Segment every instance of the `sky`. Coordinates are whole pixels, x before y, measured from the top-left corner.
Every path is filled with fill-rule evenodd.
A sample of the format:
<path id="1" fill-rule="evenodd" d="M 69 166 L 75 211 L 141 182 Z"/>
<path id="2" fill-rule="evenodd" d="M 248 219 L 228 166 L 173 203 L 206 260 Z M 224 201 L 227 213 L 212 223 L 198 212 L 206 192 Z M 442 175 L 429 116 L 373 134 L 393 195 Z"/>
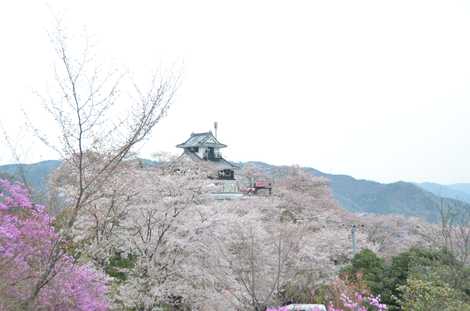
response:
<path id="1" fill-rule="evenodd" d="M 50 126 L 36 94 L 41 92 L 51 77 L 53 57 L 48 34 L 53 28 L 54 16 L 59 16 L 73 35 L 85 32 L 93 38 L 95 53 L 112 64 L 143 77 L 152 69 L 161 68 L 163 72 L 178 72 L 181 80 L 172 108 L 139 151 L 145 158 L 156 152 L 181 152 L 174 147 L 188 138 L 191 132 L 211 131 L 214 121 L 219 123 L 218 139 L 229 147 L 223 150 L 224 157 L 233 161 L 256 160 L 278 165 L 297 165 L 313 167 L 325 172 L 384 182 L 405 181 L 451 183 L 470 182 L 470 12 L 470 2 L 449 0 L 343 1 L 263 1 L 259 0 L 137 1 L 34 1 L 17 0 L 0 2 L 0 121 L 24 162 L 34 162 L 58 157 L 55 153 L 32 138 L 22 111 L 27 111 L 33 122 L 46 129 Z M 0 135 L 0 164 L 14 162 L 9 147 Z"/>

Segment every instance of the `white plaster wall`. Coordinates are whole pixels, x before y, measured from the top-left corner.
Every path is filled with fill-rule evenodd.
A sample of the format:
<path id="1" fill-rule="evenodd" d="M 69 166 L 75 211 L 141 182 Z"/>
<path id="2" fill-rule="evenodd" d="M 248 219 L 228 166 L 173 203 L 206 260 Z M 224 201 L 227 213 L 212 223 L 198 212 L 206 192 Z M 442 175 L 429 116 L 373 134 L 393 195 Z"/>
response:
<path id="1" fill-rule="evenodd" d="M 209 149 L 205 147 L 199 147 L 199 149 L 197 153 L 196 154 L 201 158 L 203 158 L 204 154 L 206 149 Z M 221 155 L 221 154 L 220 148 L 217 148 L 214 150 L 216 157 L 218 153 L 219 154 Z"/>
<path id="2" fill-rule="evenodd" d="M 203 158 L 205 151 L 207 148 L 203 147 L 199 147 L 199 149 L 197 153 L 197 155 L 201 158 Z"/>

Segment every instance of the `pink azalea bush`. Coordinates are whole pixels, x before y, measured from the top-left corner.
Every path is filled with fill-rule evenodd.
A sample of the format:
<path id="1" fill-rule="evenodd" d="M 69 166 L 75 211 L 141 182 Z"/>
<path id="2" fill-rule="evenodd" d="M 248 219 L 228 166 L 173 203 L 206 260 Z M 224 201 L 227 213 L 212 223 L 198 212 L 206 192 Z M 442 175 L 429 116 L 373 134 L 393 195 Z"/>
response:
<path id="1" fill-rule="evenodd" d="M 22 185 L 0 179 L 0 310 L 21 310 L 27 308 L 34 310 L 55 310 L 100 311 L 108 309 L 104 276 L 87 265 L 79 265 L 75 263 L 73 258 L 65 254 L 62 250 L 64 243 L 52 226 L 52 219 L 48 214 L 43 206 L 32 203 L 28 192 Z"/>
<path id="2" fill-rule="evenodd" d="M 387 310 L 387 306 L 380 301 L 380 296 L 365 296 L 359 293 L 356 293 L 355 297 L 351 298 L 344 294 L 341 297 L 343 307 L 335 307 L 331 302 L 326 309 L 329 311 L 369 311 L 367 310 L 383 311 Z M 285 307 L 281 307 L 279 308 L 269 308 L 265 311 L 292 311 Z M 318 308 L 317 308 L 311 311 L 322 311 Z"/>
<path id="3" fill-rule="evenodd" d="M 380 296 L 365 296 L 360 293 L 356 293 L 354 299 L 351 298 L 344 294 L 341 297 L 342 303 L 344 307 L 342 308 L 335 308 L 331 303 L 328 307 L 328 311 L 364 311 L 373 310 L 382 311 L 387 310 L 387 306 L 380 301 Z"/>

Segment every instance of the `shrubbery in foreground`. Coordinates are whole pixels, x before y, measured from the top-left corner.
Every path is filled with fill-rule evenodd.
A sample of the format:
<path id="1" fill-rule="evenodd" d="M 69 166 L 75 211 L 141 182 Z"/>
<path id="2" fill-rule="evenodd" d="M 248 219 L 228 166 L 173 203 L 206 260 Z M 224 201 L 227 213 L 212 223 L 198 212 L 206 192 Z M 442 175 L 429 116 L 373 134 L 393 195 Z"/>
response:
<path id="1" fill-rule="evenodd" d="M 7 310 L 51 310 L 68 311 L 72 310 L 97 311 L 108 310 L 108 305 L 105 297 L 106 291 L 104 276 L 86 265 L 79 265 L 75 263 L 73 258 L 65 254 L 62 250 L 64 243 L 52 226 L 52 219 L 48 214 L 43 206 L 32 203 L 29 194 L 23 186 L 0 179 L 0 311 Z"/>
<path id="2" fill-rule="evenodd" d="M 345 294 L 341 294 L 341 306 L 334 306 L 331 302 L 326 309 L 329 311 L 366 311 L 370 310 L 379 311 L 387 310 L 387 306 L 381 303 L 379 296 L 365 296 L 359 293 L 355 293 L 354 297 L 350 297 Z M 291 311 L 286 307 L 281 307 L 279 308 L 268 308 L 267 311 Z M 312 310 L 313 311 L 321 311 L 319 308 Z"/>

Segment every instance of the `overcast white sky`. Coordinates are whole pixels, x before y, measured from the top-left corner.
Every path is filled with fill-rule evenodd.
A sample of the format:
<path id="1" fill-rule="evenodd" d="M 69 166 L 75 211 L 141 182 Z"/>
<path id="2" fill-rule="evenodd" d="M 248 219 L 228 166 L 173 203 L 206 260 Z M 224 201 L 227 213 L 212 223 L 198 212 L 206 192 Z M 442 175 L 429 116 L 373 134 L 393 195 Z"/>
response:
<path id="1" fill-rule="evenodd" d="M 348 174 L 358 178 L 389 182 L 401 180 L 449 183 L 470 182 L 470 2 L 445 0 L 365 1 L 239 1 L 178 1 L 33 1 L 18 0 L 0 2 L 0 117 L 10 135 L 19 142 L 25 161 L 32 162 L 56 157 L 50 150 L 31 142 L 24 129 L 20 107 L 32 112 L 37 123 L 41 117 L 38 100 L 31 93 L 42 88 L 51 73 L 51 55 L 47 33 L 52 21 L 51 9 L 60 13 L 71 30 L 85 27 L 98 43 L 97 53 L 139 74 L 157 66 L 181 68 L 183 79 L 175 103 L 168 116 L 156 129 L 153 136 L 141 150 L 144 156 L 156 151 L 178 152 L 174 146 L 184 141 L 191 132 L 210 130 L 214 121 L 219 121 L 219 139 L 229 146 L 224 153 L 227 159 L 236 161 L 259 160 L 274 164 L 297 164 L 313 167 L 326 172 Z M 12 161 L 7 147 L 0 143 L 0 164 Z"/>

